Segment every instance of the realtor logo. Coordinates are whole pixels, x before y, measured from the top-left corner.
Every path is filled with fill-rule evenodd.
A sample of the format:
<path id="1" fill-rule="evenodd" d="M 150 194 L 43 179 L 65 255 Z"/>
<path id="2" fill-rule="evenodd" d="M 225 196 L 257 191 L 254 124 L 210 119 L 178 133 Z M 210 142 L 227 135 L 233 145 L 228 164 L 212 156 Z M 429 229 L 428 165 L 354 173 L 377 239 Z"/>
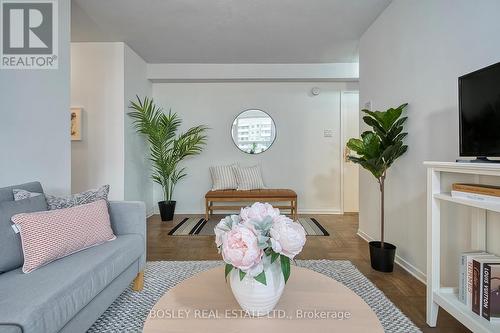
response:
<path id="1" fill-rule="evenodd" d="M 57 46 L 58 39 L 57 32 L 57 0 L 0 0 L 1 31 L 0 36 L 1 40 L 0 44 L 0 68 L 5 69 L 57 69 L 58 65 Z"/>

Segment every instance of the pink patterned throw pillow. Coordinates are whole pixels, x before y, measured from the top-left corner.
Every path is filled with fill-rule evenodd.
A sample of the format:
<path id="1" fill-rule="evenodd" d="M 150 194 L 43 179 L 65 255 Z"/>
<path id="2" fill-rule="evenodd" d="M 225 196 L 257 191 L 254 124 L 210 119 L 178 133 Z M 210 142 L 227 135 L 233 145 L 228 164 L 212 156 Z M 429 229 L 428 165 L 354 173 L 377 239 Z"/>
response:
<path id="1" fill-rule="evenodd" d="M 12 222 L 19 228 L 24 258 L 23 272 L 28 273 L 55 260 L 87 248 L 112 240 L 116 238 L 111 228 L 107 204 L 104 199 L 91 203 L 64 209 L 31 213 L 18 214 L 12 217 Z"/>

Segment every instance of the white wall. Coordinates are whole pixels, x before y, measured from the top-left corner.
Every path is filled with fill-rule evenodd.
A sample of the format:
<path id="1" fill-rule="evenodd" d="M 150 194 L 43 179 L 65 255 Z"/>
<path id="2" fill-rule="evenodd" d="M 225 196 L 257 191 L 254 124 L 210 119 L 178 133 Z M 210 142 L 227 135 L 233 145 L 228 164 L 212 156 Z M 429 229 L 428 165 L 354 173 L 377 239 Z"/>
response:
<path id="1" fill-rule="evenodd" d="M 175 81 L 212 81 L 216 80 L 235 81 L 256 80 L 261 81 L 268 80 L 285 81 L 289 80 L 306 82 L 319 80 L 352 81 L 357 81 L 359 77 L 359 68 L 358 63 L 348 63 L 294 64 L 213 64 L 173 63 L 171 64 L 148 64 L 148 78 L 154 82 Z"/>
<path id="2" fill-rule="evenodd" d="M 152 84 L 147 78 L 147 67 L 146 62 L 129 47 L 125 44 L 124 49 L 124 101 L 125 111 L 124 122 L 125 126 L 124 133 L 125 160 L 124 169 L 124 196 L 125 200 L 135 200 L 144 201 L 146 204 L 148 215 L 154 213 L 153 196 L 153 187 L 150 175 L 150 171 L 151 165 L 149 161 L 148 146 L 146 139 L 136 133 L 132 125 L 131 118 L 126 115 L 131 100 L 135 100 L 138 95 L 141 99 L 147 96 L 151 96 Z"/>
<path id="3" fill-rule="evenodd" d="M 69 193 L 71 180 L 70 169 L 70 123 L 69 119 L 70 93 L 69 89 L 70 57 L 69 35 L 70 29 L 70 0 L 60 0 L 58 8 L 58 28 L 59 68 L 54 70 L 11 70 L 0 69 L 0 150 L 1 154 L 0 163 L 0 187 L 36 180 L 41 182 L 46 192 L 59 195 Z"/>
<path id="4" fill-rule="evenodd" d="M 83 107 L 83 140 L 72 142 L 72 192 L 79 192 L 105 184 L 110 184 L 110 200 L 136 200 L 145 202 L 149 213 L 153 213 L 153 190 L 150 178 L 150 167 L 145 139 L 136 134 L 131 124 L 131 119 L 126 115 L 130 102 L 137 95 L 142 98 L 151 95 L 151 84 L 147 77 L 146 62 L 124 43 L 71 43 L 72 56 L 71 77 L 71 106 Z"/>
<path id="5" fill-rule="evenodd" d="M 71 107 L 83 107 L 82 141 L 72 141 L 72 156 L 71 160 L 72 176 L 72 193 L 79 192 L 106 184 L 110 184 L 110 200 L 124 200 L 124 48 L 124 43 L 71 43 Z"/>
<path id="6" fill-rule="evenodd" d="M 466 73 L 500 61 L 500 45 L 499 41 L 500 23 L 497 16 L 500 11 L 500 2 L 496 0 L 471 1 L 467 0 L 395 0 L 362 36 L 360 44 L 360 105 L 372 100 L 373 109 L 382 109 L 408 102 L 408 153 L 397 162 L 389 172 L 387 181 L 386 238 L 398 246 L 398 259 L 423 277 L 426 267 L 426 172 L 422 164 L 423 160 L 454 161 L 458 156 L 458 112 L 457 77 Z M 360 231 L 374 238 L 379 238 L 379 193 L 375 180 L 365 171 L 360 172 Z M 470 213 L 461 211 L 461 215 L 452 216 L 441 232 L 450 246 L 443 261 L 450 267 L 445 280 L 456 282 L 457 253 L 469 247 L 467 229 L 464 219 L 468 219 Z M 498 241 L 489 244 L 499 254 Z"/>
<path id="7" fill-rule="evenodd" d="M 321 83 L 293 82 L 214 82 L 210 83 L 153 83 L 153 96 L 156 102 L 166 110 L 171 109 L 183 118 L 183 129 L 198 124 L 205 124 L 210 127 L 208 145 L 202 154 L 186 161 L 188 177 L 179 183 L 173 196 L 178 202 L 177 213 L 199 213 L 204 211 L 204 195 L 211 186 L 209 166 L 228 164 L 237 162 L 244 166 L 258 164 L 262 166 L 264 181 L 268 187 L 281 188 L 291 188 L 297 191 L 299 198 L 299 212 L 321 212 L 328 213 L 340 211 L 340 91 L 350 89 L 357 84 L 325 82 Z M 266 152 L 256 155 L 249 155 L 239 151 L 233 143 L 230 134 L 231 125 L 237 113 L 249 108 L 258 108 L 268 112 L 275 121 L 277 128 L 277 138 L 272 147 Z M 323 138 L 323 129 L 333 129 L 334 138 Z M 321 87 L 321 94 L 313 97 L 310 91 L 313 86 Z M 155 201 L 161 200 L 161 192 L 156 188 Z"/>

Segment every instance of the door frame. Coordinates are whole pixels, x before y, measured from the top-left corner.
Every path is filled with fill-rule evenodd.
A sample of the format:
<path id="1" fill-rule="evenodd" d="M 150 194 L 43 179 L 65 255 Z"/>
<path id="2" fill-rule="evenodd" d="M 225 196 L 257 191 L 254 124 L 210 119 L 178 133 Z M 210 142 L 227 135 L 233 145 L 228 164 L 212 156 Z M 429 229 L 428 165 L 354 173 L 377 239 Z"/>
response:
<path id="1" fill-rule="evenodd" d="M 340 159 L 341 163 L 340 168 L 340 173 L 341 177 L 340 184 L 340 193 L 341 191 L 340 200 L 340 213 L 343 214 L 345 213 L 344 201 L 344 195 L 345 183 L 344 178 L 345 174 L 344 169 L 344 150 L 347 142 L 344 135 L 345 133 L 345 126 L 346 118 L 344 114 L 345 111 L 343 107 L 343 98 L 344 94 L 349 94 L 356 93 L 358 96 L 358 106 L 359 104 L 359 90 L 341 90 L 340 93 L 340 139 L 341 144 L 340 155 Z M 359 199 L 359 187 L 358 189 L 358 201 Z"/>

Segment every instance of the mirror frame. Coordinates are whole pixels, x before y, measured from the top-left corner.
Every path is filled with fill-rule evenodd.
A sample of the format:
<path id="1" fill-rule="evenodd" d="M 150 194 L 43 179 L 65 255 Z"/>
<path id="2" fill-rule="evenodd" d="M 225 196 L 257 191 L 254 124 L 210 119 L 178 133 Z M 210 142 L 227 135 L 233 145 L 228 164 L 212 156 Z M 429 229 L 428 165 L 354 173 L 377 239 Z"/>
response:
<path id="1" fill-rule="evenodd" d="M 241 152 L 250 155 L 258 155 L 266 152 L 271 149 L 276 140 L 278 132 L 277 129 L 276 123 L 271 115 L 265 111 L 261 109 L 257 108 L 250 108 L 242 111 L 237 114 L 234 118 L 230 125 L 230 135 L 233 143 L 236 148 Z M 249 152 L 247 152 L 241 149 L 237 144 L 233 136 L 233 126 L 234 122 L 238 119 L 239 116 L 248 111 L 259 111 L 265 114 L 271 119 L 275 134 L 273 139 L 267 149 L 261 152 L 255 153 L 253 154 Z"/>

